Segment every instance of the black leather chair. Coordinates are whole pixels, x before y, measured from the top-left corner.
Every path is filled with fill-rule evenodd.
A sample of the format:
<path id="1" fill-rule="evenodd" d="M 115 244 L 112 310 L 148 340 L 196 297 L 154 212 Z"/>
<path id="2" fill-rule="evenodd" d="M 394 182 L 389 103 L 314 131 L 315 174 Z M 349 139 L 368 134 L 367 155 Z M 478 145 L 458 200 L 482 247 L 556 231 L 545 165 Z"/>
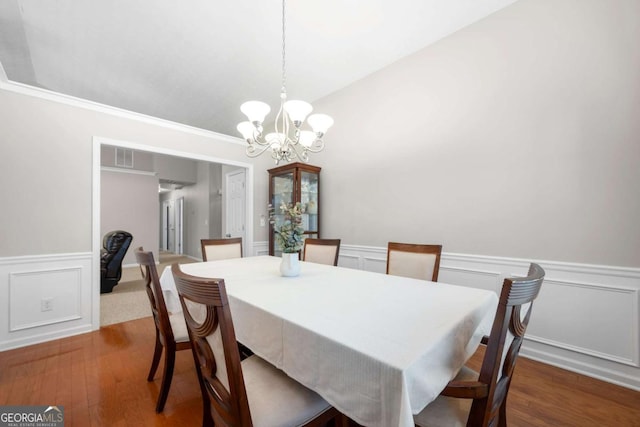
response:
<path id="1" fill-rule="evenodd" d="M 118 283 L 122 274 L 122 261 L 133 239 L 132 235 L 125 231 L 117 230 L 106 233 L 103 239 L 103 248 L 101 251 L 101 293 L 111 293 L 113 289 Z"/>

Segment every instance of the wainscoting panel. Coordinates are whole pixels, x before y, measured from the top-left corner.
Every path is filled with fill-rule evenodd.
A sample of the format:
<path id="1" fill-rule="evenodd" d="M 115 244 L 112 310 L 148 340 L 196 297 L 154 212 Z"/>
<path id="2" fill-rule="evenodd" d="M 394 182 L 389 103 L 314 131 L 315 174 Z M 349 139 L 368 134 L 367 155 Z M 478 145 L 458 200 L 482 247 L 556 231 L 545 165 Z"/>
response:
<path id="1" fill-rule="evenodd" d="M 386 257 L 383 258 L 371 256 L 365 256 L 361 258 L 363 267 L 363 270 L 381 273 L 386 273 Z"/>
<path id="2" fill-rule="evenodd" d="M 268 242 L 254 242 L 252 255 L 257 256 L 269 255 L 269 249 Z"/>
<path id="3" fill-rule="evenodd" d="M 442 260 L 438 280 L 440 282 L 454 284 L 463 284 L 467 286 L 498 292 L 503 279 L 500 272 L 475 269 L 471 268 L 465 268 L 442 265 Z"/>
<path id="4" fill-rule="evenodd" d="M 0 317 L 0 351 L 91 331 L 92 301 L 92 253 L 82 253 L 80 254 L 64 254 L 0 258 L 0 312 L 8 314 Z"/>
<path id="5" fill-rule="evenodd" d="M 527 339 L 604 359 L 639 367 L 638 334 L 638 290 L 574 282 L 545 279 L 539 296 L 535 303 L 535 311 L 527 332 Z M 538 312 L 545 313 L 553 313 L 553 316 L 537 316 Z"/>
<path id="6" fill-rule="evenodd" d="M 9 274 L 9 332 L 82 318 L 81 306 L 80 304 L 82 271 L 80 267 L 72 267 L 14 273 Z"/>
<path id="7" fill-rule="evenodd" d="M 522 356 L 638 390 L 640 385 L 640 269 L 541 261 L 535 261 L 541 264 L 547 274 L 541 293 L 535 304 L 530 327 L 521 352 Z M 91 331 L 92 317 L 99 308 L 91 305 L 95 293 L 99 292 L 97 284 L 92 283 L 92 253 L 0 258 L 0 312 L 7 314 L 0 316 L 0 351 Z M 499 291 L 504 277 L 525 275 L 530 260 L 500 258 L 474 255 L 443 253 L 439 282 Z M 384 273 L 386 264 L 386 247 L 372 247 L 349 245 L 342 243 L 339 260 L 340 266 Z M 255 242 L 249 253 L 262 256 L 268 253 L 266 242 Z"/>
<path id="8" fill-rule="evenodd" d="M 569 370 L 635 389 L 640 391 L 640 269 L 494 257 L 462 254 L 442 253 L 439 282 L 490 290 L 499 293 L 505 277 L 525 276 L 531 261 L 539 263 L 546 270 L 546 277 L 540 295 L 534 304 L 534 310 L 521 355 Z M 371 247 L 343 244 L 340 249 L 339 266 L 384 273 L 386 264 L 386 247 Z"/>
<path id="9" fill-rule="evenodd" d="M 348 268 L 357 269 L 361 269 L 360 264 L 361 257 L 359 255 L 345 254 L 340 253 L 339 258 L 339 266 Z"/>

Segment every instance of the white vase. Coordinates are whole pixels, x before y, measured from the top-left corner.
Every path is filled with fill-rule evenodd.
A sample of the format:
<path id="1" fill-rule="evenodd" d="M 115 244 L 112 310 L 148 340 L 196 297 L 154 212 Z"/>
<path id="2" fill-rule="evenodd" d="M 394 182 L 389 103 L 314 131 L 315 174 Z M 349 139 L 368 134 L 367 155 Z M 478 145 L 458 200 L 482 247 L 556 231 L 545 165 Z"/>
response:
<path id="1" fill-rule="evenodd" d="M 298 253 L 283 253 L 281 262 L 280 267 L 280 271 L 282 276 L 289 277 L 294 277 L 299 275 L 300 271 L 300 266 L 299 257 Z"/>

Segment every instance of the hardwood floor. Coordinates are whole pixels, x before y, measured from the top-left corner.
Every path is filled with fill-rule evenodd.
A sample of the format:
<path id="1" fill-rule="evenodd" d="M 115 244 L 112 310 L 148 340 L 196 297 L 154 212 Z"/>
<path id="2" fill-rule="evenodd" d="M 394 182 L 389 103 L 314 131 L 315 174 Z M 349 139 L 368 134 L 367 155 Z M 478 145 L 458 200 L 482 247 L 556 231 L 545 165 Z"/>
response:
<path id="1" fill-rule="evenodd" d="M 640 392 L 618 386 L 528 359 L 519 357 L 507 400 L 507 418 L 510 426 L 521 427 L 549 426 L 602 427 L 640 427 Z M 482 346 L 468 363 L 471 368 L 479 371 L 484 351 Z"/>
<path id="2" fill-rule="evenodd" d="M 200 426 L 202 409 L 198 385 L 191 352 L 177 352 L 174 377 L 164 412 L 156 415 L 154 410 L 160 382 L 160 374 L 150 384 L 146 380 L 154 345 L 154 329 L 151 317 L 108 326 L 91 333 L 0 353 L 0 405 L 63 405 L 65 413 L 65 426 Z M 640 427 L 640 393 L 526 359 L 520 357 L 509 396 L 508 407 L 509 427 L 548 426 Z M 479 366 L 482 352 L 478 351 L 469 364 L 476 370 Z"/>

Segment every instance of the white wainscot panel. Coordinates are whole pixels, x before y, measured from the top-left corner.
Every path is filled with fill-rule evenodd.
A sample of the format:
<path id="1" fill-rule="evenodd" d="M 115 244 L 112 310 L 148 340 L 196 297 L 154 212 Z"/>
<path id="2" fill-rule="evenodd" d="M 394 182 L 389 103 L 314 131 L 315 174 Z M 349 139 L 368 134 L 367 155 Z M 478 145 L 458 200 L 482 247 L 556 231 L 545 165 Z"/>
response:
<path id="1" fill-rule="evenodd" d="M 82 271 L 80 267 L 74 267 L 13 273 L 9 274 L 9 331 L 13 332 L 24 329 L 82 318 L 81 305 L 81 287 Z"/>
<path id="2" fill-rule="evenodd" d="M 638 290 L 630 288 L 598 285 L 566 281 L 562 281 L 546 278 L 534 306 L 531 322 L 527 330 L 527 339 L 605 359 L 639 367 Z"/>
<path id="3" fill-rule="evenodd" d="M 520 355 L 627 387 L 640 390 L 640 269 L 485 256 L 469 254 L 442 253 L 438 282 L 491 290 L 499 293 L 505 277 L 525 277 L 530 262 L 538 262 L 547 272 L 539 298 L 535 301 L 531 320 Z M 343 244 L 340 250 L 339 266 L 384 272 L 386 264 L 386 248 Z"/>
<path id="4" fill-rule="evenodd" d="M 338 266 L 343 267 L 354 269 L 360 269 L 360 258 L 358 255 L 346 254 L 339 254 Z"/>
<path id="5" fill-rule="evenodd" d="M 244 256 L 258 256 L 269 255 L 269 250 L 268 241 L 260 241 L 258 242 L 254 242 L 253 246 L 253 250 L 252 254 L 247 254 Z"/>
<path id="6" fill-rule="evenodd" d="M 497 291 L 502 283 L 502 277 L 499 272 L 468 268 L 445 266 L 441 263 L 438 280 L 439 282 L 482 289 L 493 291 Z"/>
<path id="7" fill-rule="evenodd" d="M 93 310 L 98 308 L 92 306 L 92 295 L 99 291 L 99 283 L 92 282 L 92 269 L 93 253 L 71 253 L 0 258 L 0 313 L 4 314 L 0 319 L 0 351 L 21 347 L 28 345 L 91 331 Z"/>
<path id="8" fill-rule="evenodd" d="M 386 248 L 373 247 L 353 245 L 346 245 L 342 244 L 340 249 L 338 265 L 342 267 L 350 268 L 382 273 L 386 273 Z"/>
<path id="9" fill-rule="evenodd" d="M 370 257 L 372 256 L 366 256 L 362 258 L 363 266 L 363 270 L 374 272 L 382 273 L 386 273 L 386 258 Z"/>

